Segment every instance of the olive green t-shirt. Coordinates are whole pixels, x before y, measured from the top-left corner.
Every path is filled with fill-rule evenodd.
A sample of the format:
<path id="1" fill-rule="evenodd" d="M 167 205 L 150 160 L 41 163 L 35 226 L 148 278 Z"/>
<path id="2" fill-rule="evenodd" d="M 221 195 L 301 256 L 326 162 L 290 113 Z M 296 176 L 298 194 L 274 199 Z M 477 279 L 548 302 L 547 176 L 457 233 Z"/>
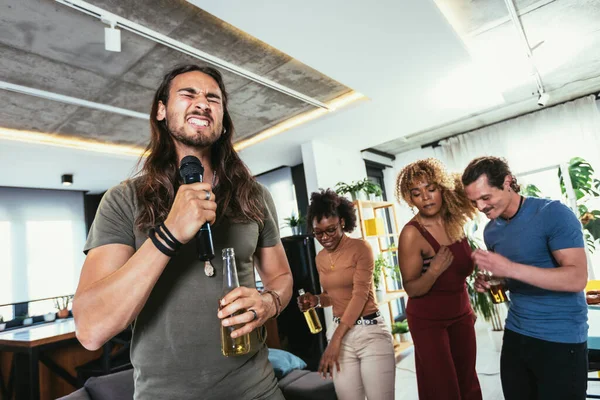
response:
<path id="1" fill-rule="evenodd" d="M 264 343 L 256 329 L 251 335 L 251 352 L 245 356 L 226 357 L 221 354 L 220 321 L 217 317 L 218 301 L 222 294 L 222 248 L 234 248 L 240 285 L 253 288 L 255 284 L 253 256 L 258 247 L 273 247 L 280 242 L 275 208 L 269 192 L 260 184 L 261 199 L 265 206 L 264 226 L 260 228 L 258 223 L 233 223 L 226 217 L 222 217 L 211 227 L 215 250 L 215 276 L 207 277 L 204 271 L 204 262 L 198 260 L 195 240 L 188 241 L 169 262 L 152 291 L 147 301 L 134 323 L 131 353 L 135 384 L 135 399 L 149 400 L 154 399 L 282 399 Z M 147 233 L 136 230 L 134 222 L 139 211 L 135 190 L 136 178 L 111 188 L 102 199 L 88 237 L 84 251 L 107 244 L 125 244 L 137 250 L 147 239 Z"/>

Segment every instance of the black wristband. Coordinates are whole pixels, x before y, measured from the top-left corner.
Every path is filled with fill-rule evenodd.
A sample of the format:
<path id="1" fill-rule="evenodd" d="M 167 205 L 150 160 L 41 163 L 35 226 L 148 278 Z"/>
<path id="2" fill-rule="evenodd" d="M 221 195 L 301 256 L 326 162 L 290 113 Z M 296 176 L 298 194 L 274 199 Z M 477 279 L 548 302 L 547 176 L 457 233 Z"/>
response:
<path id="1" fill-rule="evenodd" d="M 157 225 L 154 229 L 155 232 L 161 237 L 168 247 L 175 251 L 175 252 L 179 250 L 179 246 L 174 242 L 162 231 L 161 226 L 163 225 Z"/>
<path id="2" fill-rule="evenodd" d="M 176 255 L 175 251 L 168 248 L 161 243 L 156 236 L 156 232 L 153 227 L 149 232 L 149 236 L 152 242 L 158 250 L 168 257 L 172 257 Z"/>
<path id="3" fill-rule="evenodd" d="M 176 250 L 178 250 L 183 244 L 175 238 L 175 236 L 169 231 L 163 221 L 160 225 L 160 226 L 169 237 L 175 245 L 175 246 L 172 247 Z"/>

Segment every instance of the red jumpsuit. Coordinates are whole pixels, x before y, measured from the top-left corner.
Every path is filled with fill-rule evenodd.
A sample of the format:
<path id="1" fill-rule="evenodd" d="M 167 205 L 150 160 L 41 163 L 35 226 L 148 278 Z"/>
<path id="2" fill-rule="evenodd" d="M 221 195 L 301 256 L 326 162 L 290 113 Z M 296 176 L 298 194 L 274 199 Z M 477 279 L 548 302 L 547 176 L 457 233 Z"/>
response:
<path id="1" fill-rule="evenodd" d="M 453 262 L 438 278 L 428 293 L 419 297 L 409 298 L 407 306 L 407 318 L 415 348 L 415 358 L 419 400 L 482 400 L 482 394 L 475 369 L 476 357 L 476 343 L 474 327 L 474 316 L 466 288 L 466 277 L 472 273 L 474 268 L 471 256 L 471 250 L 466 239 L 448 246 L 453 255 Z M 437 254 L 440 245 L 431 234 L 416 221 L 412 221 L 408 224 L 415 226 L 432 247 Z M 423 271 L 427 268 L 432 258 L 423 260 Z"/>

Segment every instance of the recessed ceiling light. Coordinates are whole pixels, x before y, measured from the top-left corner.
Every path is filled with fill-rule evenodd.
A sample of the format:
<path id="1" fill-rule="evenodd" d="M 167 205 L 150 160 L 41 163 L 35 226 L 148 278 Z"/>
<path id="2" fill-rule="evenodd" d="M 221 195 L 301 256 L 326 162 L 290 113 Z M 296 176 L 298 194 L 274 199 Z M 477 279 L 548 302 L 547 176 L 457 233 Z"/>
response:
<path id="1" fill-rule="evenodd" d="M 71 186 L 73 183 L 73 175 L 71 174 L 63 174 L 61 178 L 62 184 L 64 186 Z"/>

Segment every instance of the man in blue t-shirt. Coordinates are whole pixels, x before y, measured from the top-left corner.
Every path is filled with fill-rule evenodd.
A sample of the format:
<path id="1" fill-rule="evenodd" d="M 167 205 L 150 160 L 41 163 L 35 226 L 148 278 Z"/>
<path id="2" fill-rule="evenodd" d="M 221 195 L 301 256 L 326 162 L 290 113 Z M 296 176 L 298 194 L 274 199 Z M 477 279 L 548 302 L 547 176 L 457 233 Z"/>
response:
<path id="1" fill-rule="evenodd" d="M 519 194 L 519 187 L 505 160 L 497 157 L 481 157 L 471 161 L 461 176 L 467 196 L 490 220 L 484 231 L 484 238 L 488 251 L 480 250 L 473 251 L 473 259 L 480 269 L 506 279 L 511 300 L 506 325 L 501 356 L 501 376 L 504 395 L 507 400 L 522 399 L 585 399 L 587 386 L 587 307 L 583 290 L 587 282 L 587 263 L 581 224 L 573 212 L 559 201 L 524 197 Z M 476 290 L 486 292 L 490 285 L 480 275 L 476 282 Z"/>

